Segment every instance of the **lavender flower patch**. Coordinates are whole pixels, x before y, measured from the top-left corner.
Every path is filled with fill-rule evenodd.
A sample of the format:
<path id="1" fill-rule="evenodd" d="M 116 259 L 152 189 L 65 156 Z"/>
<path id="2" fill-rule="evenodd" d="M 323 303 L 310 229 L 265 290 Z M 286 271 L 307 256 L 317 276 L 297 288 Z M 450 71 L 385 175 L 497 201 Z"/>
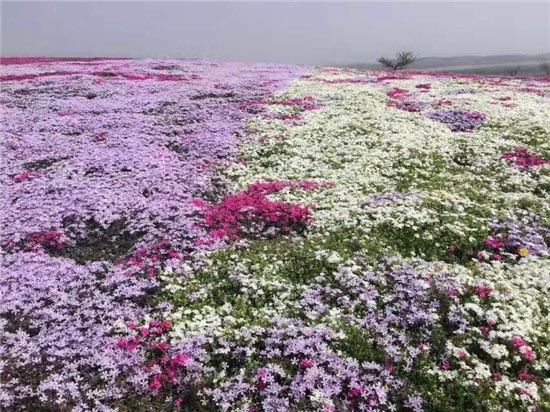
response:
<path id="1" fill-rule="evenodd" d="M 58 411 L 109 410 L 113 400 L 122 398 L 128 386 L 123 377 L 143 364 L 143 353 L 122 354 L 115 350 L 114 323 L 141 319 L 147 312 L 147 302 L 157 282 L 152 278 L 168 264 L 173 266 L 210 246 L 198 240 L 207 233 L 196 224 L 195 209 L 189 199 L 224 195 L 216 171 L 236 159 L 237 136 L 249 115 L 239 108 L 239 102 L 266 99 L 300 73 L 300 69 L 279 65 L 254 65 L 197 61 L 114 60 L 62 61 L 45 59 L 2 67 L 2 163 L 0 178 L 3 205 L 0 218 L 3 253 L 2 289 L 2 407 L 14 411 L 54 410 Z"/>
<path id="2" fill-rule="evenodd" d="M 450 110 L 448 111 L 439 111 L 427 113 L 428 118 L 438 121 L 447 125 L 452 132 L 469 132 L 484 124 L 486 120 L 486 116 L 482 113 L 474 111 L 456 110 Z"/>

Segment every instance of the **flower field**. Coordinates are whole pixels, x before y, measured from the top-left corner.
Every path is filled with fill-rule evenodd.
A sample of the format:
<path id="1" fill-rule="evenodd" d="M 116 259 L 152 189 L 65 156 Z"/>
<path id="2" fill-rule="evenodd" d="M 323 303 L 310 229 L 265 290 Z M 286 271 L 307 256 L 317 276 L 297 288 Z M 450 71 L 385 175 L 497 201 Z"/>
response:
<path id="1" fill-rule="evenodd" d="M 362 71 L 267 64 L 225 63 L 200 60 L 26 59 L 2 58 L 0 103 L 2 112 L 0 340 L 1 348 L 0 406 L 6 411 L 53 412 L 109 411 L 132 412 L 353 412 L 358 411 L 441 412 L 513 412 L 550 410 L 550 79 L 469 76 L 432 73 Z"/>

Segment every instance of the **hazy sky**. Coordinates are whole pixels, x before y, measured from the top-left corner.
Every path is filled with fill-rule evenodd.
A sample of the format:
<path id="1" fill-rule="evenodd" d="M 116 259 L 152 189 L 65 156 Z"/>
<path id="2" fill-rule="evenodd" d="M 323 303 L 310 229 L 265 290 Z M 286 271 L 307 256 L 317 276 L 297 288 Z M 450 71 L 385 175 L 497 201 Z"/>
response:
<path id="1" fill-rule="evenodd" d="M 199 57 L 224 59 L 287 62 L 303 64 L 332 64 L 375 61 L 378 56 L 404 49 L 411 50 L 422 56 L 435 56 L 505 54 L 530 54 L 550 52 L 550 3 L 415 3 L 308 3 L 169 2 L 1 2 L 1 54 L 5 56 L 80 56 Z"/>

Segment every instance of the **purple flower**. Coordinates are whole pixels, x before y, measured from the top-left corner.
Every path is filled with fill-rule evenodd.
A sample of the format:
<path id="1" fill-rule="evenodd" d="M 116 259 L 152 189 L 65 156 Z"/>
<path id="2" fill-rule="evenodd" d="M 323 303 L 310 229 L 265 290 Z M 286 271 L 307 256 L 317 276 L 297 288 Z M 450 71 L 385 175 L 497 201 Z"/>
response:
<path id="1" fill-rule="evenodd" d="M 458 110 L 449 110 L 447 111 L 443 110 L 441 111 L 429 112 L 426 116 L 431 119 L 436 120 L 445 124 L 454 132 L 468 132 L 484 124 L 486 120 L 486 116 L 482 113 L 474 111 Z"/>

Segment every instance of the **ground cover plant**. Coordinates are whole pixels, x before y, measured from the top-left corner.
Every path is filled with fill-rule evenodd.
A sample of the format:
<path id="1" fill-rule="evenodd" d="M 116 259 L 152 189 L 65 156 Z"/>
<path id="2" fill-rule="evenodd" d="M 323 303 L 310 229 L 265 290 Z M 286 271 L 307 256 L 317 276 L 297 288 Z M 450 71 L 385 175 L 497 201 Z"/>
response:
<path id="1" fill-rule="evenodd" d="M 1 407 L 10 411 L 237 411 L 241 412 L 450 411 L 545 411 L 550 407 L 550 79 L 540 79 L 352 70 L 186 60 L 66 59 L 2 59 L 0 104 L 2 109 L 1 315 Z"/>

